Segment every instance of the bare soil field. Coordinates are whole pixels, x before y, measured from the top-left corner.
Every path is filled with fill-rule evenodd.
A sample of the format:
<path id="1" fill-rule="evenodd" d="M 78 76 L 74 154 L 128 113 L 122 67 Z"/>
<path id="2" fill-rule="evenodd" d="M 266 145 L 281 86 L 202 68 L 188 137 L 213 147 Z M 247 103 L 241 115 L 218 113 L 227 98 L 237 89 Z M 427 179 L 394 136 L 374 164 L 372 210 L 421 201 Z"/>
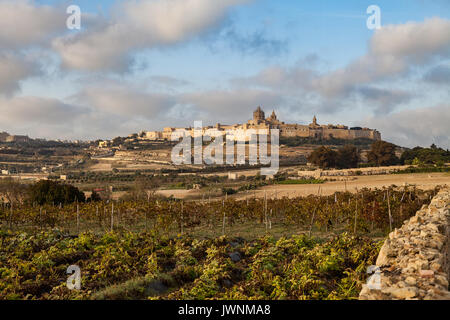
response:
<path id="1" fill-rule="evenodd" d="M 321 195 L 330 195 L 337 191 L 345 191 L 356 192 L 357 189 L 368 188 L 379 188 L 391 186 L 391 185 L 402 186 L 406 184 L 410 186 L 415 185 L 416 187 L 424 190 L 431 189 L 439 185 L 450 185 L 450 173 L 417 173 L 415 174 L 393 174 L 349 177 L 345 180 L 337 181 L 328 181 L 322 184 L 272 185 L 264 187 L 258 190 L 253 190 L 246 193 L 240 193 L 229 197 L 240 199 L 244 199 L 248 197 L 264 197 L 265 193 L 268 198 L 283 197 L 288 197 L 307 196 L 312 194 L 317 195 L 320 186 Z M 193 190 L 176 189 L 172 190 L 160 190 L 156 193 L 166 196 L 172 196 L 178 199 L 183 199 L 202 196 L 202 190 Z"/>
<path id="2" fill-rule="evenodd" d="M 315 185 L 270 185 L 254 192 L 257 197 L 263 197 L 265 192 L 268 197 L 283 196 L 293 197 L 298 196 L 306 196 L 312 194 L 317 194 L 320 186 L 321 194 L 326 195 L 330 195 L 337 191 L 345 191 L 356 192 L 357 189 L 368 188 L 378 188 L 387 187 L 393 185 L 401 186 L 406 184 L 409 185 L 414 185 L 418 188 L 423 189 L 431 189 L 438 185 L 450 185 L 450 173 L 416 173 L 414 174 L 394 174 L 350 177 L 348 180 L 340 181 L 330 181 L 323 184 Z M 242 194 L 237 196 L 239 198 L 244 198 L 247 196 Z"/>

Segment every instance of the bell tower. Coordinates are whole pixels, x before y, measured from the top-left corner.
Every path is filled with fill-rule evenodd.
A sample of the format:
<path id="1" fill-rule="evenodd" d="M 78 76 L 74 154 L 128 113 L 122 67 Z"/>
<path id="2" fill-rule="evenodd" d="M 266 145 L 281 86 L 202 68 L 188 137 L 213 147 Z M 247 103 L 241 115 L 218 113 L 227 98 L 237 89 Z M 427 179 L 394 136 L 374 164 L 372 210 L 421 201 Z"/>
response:
<path id="1" fill-rule="evenodd" d="M 258 107 L 253 113 L 253 120 L 257 122 L 260 121 L 264 121 L 265 119 L 265 114 L 262 110 L 260 106 L 258 106 Z"/>

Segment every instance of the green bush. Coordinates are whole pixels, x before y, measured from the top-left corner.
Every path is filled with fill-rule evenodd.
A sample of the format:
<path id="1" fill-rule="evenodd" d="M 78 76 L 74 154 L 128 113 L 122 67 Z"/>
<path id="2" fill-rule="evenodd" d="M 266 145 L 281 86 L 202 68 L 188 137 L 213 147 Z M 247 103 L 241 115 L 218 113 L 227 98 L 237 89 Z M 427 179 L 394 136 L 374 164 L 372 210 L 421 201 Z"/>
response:
<path id="1" fill-rule="evenodd" d="M 61 183 L 49 180 L 42 180 L 30 186 L 29 195 L 29 201 L 32 203 L 36 203 L 40 205 L 49 204 L 67 204 L 75 202 L 85 202 L 85 197 L 84 193 L 77 188 L 71 185 L 67 184 L 61 184 Z"/>

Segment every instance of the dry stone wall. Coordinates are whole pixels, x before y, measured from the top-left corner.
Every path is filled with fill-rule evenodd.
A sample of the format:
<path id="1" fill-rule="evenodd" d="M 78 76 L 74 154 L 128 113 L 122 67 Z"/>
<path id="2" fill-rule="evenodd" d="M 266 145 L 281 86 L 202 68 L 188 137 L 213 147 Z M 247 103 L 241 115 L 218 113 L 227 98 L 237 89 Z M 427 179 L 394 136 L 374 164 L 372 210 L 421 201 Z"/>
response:
<path id="1" fill-rule="evenodd" d="M 450 236 L 450 188 L 441 189 L 428 206 L 424 206 L 412 217 L 404 222 L 402 227 L 391 232 L 382 247 L 376 262 L 376 267 L 371 269 L 376 272 L 370 277 L 368 284 L 363 285 L 359 300 L 366 300 L 450 300 L 449 284 L 450 274 L 449 262 L 450 252 L 449 240 Z"/>

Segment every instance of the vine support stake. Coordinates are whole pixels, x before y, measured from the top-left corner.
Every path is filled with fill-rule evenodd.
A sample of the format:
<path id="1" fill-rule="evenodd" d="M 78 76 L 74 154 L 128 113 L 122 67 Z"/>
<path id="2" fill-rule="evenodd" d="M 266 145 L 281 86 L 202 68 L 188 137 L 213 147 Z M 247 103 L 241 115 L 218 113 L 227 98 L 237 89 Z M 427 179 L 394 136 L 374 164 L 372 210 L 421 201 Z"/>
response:
<path id="1" fill-rule="evenodd" d="M 356 195 L 356 203 L 355 212 L 354 227 L 353 233 L 356 235 L 357 225 L 358 208 L 358 198 Z M 358 196 L 358 193 L 357 194 Z"/>
<path id="2" fill-rule="evenodd" d="M 184 225 L 183 212 L 183 202 L 181 202 L 181 225 L 180 223 L 181 230 L 181 234 L 182 236 L 184 232 L 183 223 Z"/>
<path id="3" fill-rule="evenodd" d="M 390 203 L 389 188 L 387 191 L 387 196 L 388 208 L 389 220 L 390 232 L 392 232 L 392 219 L 391 212 Z"/>
<path id="4" fill-rule="evenodd" d="M 223 235 L 225 235 L 225 228 L 226 218 L 226 214 L 224 210 L 223 217 L 222 232 Z"/>
<path id="5" fill-rule="evenodd" d="M 312 234 L 312 230 L 314 222 L 315 215 L 317 208 L 313 211 L 313 214 L 310 227 L 309 230 L 309 236 L 310 238 Z"/>
<path id="6" fill-rule="evenodd" d="M 375 200 L 373 201 L 372 212 L 372 217 L 371 230 L 373 233 L 374 227 L 374 218 L 375 204 Z"/>
<path id="7" fill-rule="evenodd" d="M 79 234 L 80 224 L 79 209 L 79 205 L 77 202 L 77 234 Z"/>
<path id="8" fill-rule="evenodd" d="M 110 231 L 113 232 L 114 216 L 114 203 L 112 203 L 111 214 L 111 226 Z"/>

